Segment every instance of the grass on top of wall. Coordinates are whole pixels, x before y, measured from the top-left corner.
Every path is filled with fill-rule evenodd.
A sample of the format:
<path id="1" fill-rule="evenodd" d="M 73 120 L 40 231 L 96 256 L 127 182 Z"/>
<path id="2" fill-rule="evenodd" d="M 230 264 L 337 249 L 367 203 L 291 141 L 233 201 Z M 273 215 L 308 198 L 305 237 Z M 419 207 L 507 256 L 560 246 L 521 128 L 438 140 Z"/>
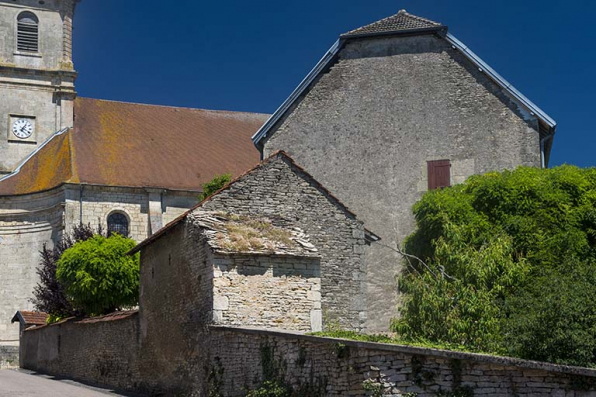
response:
<path id="1" fill-rule="evenodd" d="M 492 355 L 503 355 L 496 352 L 491 352 L 474 350 L 462 345 L 443 343 L 435 343 L 427 341 L 416 341 L 416 342 L 403 339 L 396 336 L 389 336 L 381 334 L 362 334 L 357 332 L 344 330 L 331 330 L 328 331 L 309 333 L 309 335 L 315 336 L 336 338 L 367 342 L 392 344 L 426 348 L 439 349 L 459 352 L 487 354 Z"/>

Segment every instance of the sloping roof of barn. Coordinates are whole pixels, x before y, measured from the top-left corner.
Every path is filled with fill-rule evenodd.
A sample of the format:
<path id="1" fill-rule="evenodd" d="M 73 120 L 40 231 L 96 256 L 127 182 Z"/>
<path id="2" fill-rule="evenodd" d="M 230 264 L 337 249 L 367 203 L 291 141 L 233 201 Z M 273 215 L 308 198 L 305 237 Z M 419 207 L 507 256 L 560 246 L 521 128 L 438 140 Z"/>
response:
<path id="1" fill-rule="evenodd" d="M 294 172 L 298 172 L 313 184 L 326 198 L 343 211 L 353 218 L 357 218 L 356 214 L 354 213 L 310 174 L 296 163 L 288 154 L 283 151 L 277 151 L 261 162 L 224 186 L 216 192 L 170 222 L 157 232 L 140 243 L 128 253 L 132 254 L 139 251 L 144 247 L 150 244 L 165 234 L 171 229 L 202 207 L 204 203 L 208 202 L 221 192 L 227 190 L 235 184 L 242 181 L 244 177 L 254 172 L 258 172 L 264 165 L 274 161 L 284 161 L 288 163 Z M 369 241 L 378 241 L 382 238 L 365 228 L 365 238 Z"/>
<path id="2" fill-rule="evenodd" d="M 207 243 L 214 252 L 222 254 L 250 254 L 296 256 L 305 257 L 318 257 L 318 249 L 309 241 L 309 237 L 301 228 L 288 226 L 282 227 L 276 226 L 268 219 L 263 217 L 245 216 L 221 212 L 197 210 L 188 215 L 191 222 L 200 227 L 207 239 Z"/>
<path id="3" fill-rule="evenodd" d="M 236 176 L 258 163 L 261 157 L 249 138 L 266 120 L 268 115 L 251 113 L 194 109 L 129 103 L 83 98 L 77 98 L 75 102 L 75 124 L 73 129 L 59 131 L 43 144 L 11 174 L 0 179 L 0 195 L 15 195 L 32 193 L 47 190 L 68 182 L 112 186 L 164 188 L 174 190 L 200 191 L 201 184 L 209 181 L 217 174 L 229 173 Z"/>

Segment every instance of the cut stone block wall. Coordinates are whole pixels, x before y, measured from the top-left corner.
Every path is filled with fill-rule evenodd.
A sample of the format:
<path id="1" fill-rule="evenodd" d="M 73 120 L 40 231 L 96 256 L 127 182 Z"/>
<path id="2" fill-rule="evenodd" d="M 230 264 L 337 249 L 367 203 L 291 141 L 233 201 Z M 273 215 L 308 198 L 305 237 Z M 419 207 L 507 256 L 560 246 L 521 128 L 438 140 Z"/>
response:
<path id="1" fill-rule="evenodd" d="M 15 368 L 19 368 L 19 347 L 16 345 L 0 345 L 0 369 Z"/>
<path id="2" fill-rule="evenodd" d="M 40 251 L 45 243 L 50 247 L 62 238 L 64 231 L 70 232 L 74 226 L 79 224 L 81 217 L 80 195 L 81 186 L 68 184 L 48 191 L 20 196 L 0 196 L 0 341 L 18 341 L 19 324 L 11 324 L 10 320 L 17 310 L 34 310 L 31 300 L 33 290 L 38 281 L 36 270 L 40 261 Z M 96 226 L 99 220 L 106 230 L 107 216 L 114 211 L 124 212 L 130 221 L 129 226 L 132 238 L 137 241 L 142 241 L 149 236 L 149 193 L 144 189 L 85 185 L 82 191 L 83 197 L 82 222 Z M 163 223 L 167 223 L 195 204 L 198 200 L 196 192 L 164 191 L 157 197 L 162 200 L 156 205 Z"/>
<path id="3" fill-rule="evenodd" d="M 10 198 L 0 197 L 0 342 L 12 341 L 16 342 L 19 338 L 19 325 L 9 322 L 17 310 L 32 310 L 33 306 L 30 300 L 33 290 L 39 279 L 36 272 L 40 257 L 39 252 L 45 243 L 52 247 L 54 242 L 62 237 L 63 227 L 63 192 L 58 190 L 32 195 L 27 195 Z"/>
<path id="4" fill-rule="evenodd" d="M 305 331 L 321 331 L 322 323 L 319 258 L 270 257 L 257 255 L 245 256 L 231 256 L 218 254 L 213 257 L 214 273 L 213 285 L 214 323 L 218 324 L 239 326 L 247 324 L 260 327 Z"/>

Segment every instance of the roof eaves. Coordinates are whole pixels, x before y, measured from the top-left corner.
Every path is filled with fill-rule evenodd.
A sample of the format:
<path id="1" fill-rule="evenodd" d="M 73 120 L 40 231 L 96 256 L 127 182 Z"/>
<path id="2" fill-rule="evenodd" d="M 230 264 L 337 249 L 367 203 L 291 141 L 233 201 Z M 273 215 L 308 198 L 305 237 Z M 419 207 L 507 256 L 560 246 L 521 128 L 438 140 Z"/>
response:
<path id="1" fill-rule="evenodd" d="M 314 80 L 322 71 L 326 69 L 333 60 L 343 45 L 343 41 L 340 37 L 331 47 L 291 94 L 264 124 L 252 137 L 253 142 L 258 149 L 259 147 L 259 142 L 266 137 L 270 129 L 281 119 L 294 103 L 308 88 Z"/>
<path id="2" fill-rule="evenodd" d="M 510 95 L 519 102 L 542 122 L 548 126 L 553 133 L 558 123 L 548 115 L 513 86 L 477 55 L 459 40 L 450 33 L 446 34 L 445 38 L 453 47 L 457 49 L 468 59 L 473 63 L 482 71 L 488 75 L 492 80 L 506 91 Z"/>

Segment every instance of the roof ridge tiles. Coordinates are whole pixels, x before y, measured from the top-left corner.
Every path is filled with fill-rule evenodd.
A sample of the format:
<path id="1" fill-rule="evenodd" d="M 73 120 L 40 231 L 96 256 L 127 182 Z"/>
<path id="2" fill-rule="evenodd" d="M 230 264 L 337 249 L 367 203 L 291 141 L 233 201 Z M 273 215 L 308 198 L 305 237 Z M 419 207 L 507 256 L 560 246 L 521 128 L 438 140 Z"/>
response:
<path id="1" fill-rule="evenodd" d="M 237 114 L 240 113 L 254 115 L 270 115 L 267 113 L 258 112 L 240 111 L 230 110 L 214 109 L 198 108 L 183 106 L 175 106 L 171 105 L 155 104 L 135 102 L 116 100 L 98 98 L 82 97 L 77 97 L 82 100 L 98 101 L 105 102 L 117 103 L 129 105 L 140 106 L 157 107 L 170 109 L 193 110 L 209 112 L 220 113 L 233 113 Z"/>
<path id="2" fill-rule="evenodd" d="M 442 29 L 446 27 L 438 22 L 408 13 L 404 8 L 396 14 L 384 18 L 350 31 L 341 35 L 341 37 L 347 37 L 363 35 L 389 33 L 394 33 L 430 29 Z"/>

